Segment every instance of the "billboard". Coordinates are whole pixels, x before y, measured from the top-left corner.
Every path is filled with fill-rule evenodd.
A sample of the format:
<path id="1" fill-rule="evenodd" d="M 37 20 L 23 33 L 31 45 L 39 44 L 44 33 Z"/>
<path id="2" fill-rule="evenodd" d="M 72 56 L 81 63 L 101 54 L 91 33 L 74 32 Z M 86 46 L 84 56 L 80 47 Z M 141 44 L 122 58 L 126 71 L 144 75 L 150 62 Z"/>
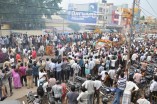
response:
<path id="1" fill-rule="evenodd" d="M 96 24 L 97 20 L 97 10 L 98 8 L 97 3 L 89 3 L 87 4 L 69 4 L 68 9 L 68 15 L 67 19 L 70 21 L 78 23 L 87 23 Z"/>

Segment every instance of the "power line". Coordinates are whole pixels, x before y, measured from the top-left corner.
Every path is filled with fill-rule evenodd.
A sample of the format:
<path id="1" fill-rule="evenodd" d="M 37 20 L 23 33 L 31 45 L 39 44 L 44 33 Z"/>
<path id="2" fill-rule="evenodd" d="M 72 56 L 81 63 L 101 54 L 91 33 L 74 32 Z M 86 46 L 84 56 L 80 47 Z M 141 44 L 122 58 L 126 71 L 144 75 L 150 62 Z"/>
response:
<path id="1" fill-rule="evenodd" d="M 157 15 L 157 12 L 156 12 L 148 1 L 149 0 L 146 0 L 148 4 L 151 8 L 153 12 Z"/>
<path id="2" fill-rule="evenodd" d="M 143 7 L 139 6 L 140 9 L 142 9 L 149 14 L 154 17 L 156 17 L 156 16 L 149 12 L 145 9 Z M 137 3 L 134 4 L 139 5 Z"/>

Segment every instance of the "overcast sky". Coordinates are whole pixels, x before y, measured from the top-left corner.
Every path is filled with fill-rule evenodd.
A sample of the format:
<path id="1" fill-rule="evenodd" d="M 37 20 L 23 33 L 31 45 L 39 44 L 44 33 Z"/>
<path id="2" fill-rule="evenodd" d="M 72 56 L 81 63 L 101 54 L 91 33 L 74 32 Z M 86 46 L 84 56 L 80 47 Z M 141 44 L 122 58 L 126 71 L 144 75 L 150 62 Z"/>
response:
<path id="1" fill-rule="evenodd" d="M 142 12 L 143 10 L 142 15 L 150 16 L 153 16 L 157 18 L 157 0 L 141 0 L 141 5 L 139 5 L 143 8 Z M 62 4 L 60 5 L 65 9 L 67 9 L 68 5 L 68 3 L 74 3 L 78 4 L 87 3 L 99 1 L 100 0 L 63 0 Z M 129 4 L 130 7 L 132 7 L 133 0 L 107 0 L 108 3 L 114 3 L 116 5 L 125 4 Z M 155 11 L 153 11 L 147 2 L 148 1 L 154 10 Z"/>

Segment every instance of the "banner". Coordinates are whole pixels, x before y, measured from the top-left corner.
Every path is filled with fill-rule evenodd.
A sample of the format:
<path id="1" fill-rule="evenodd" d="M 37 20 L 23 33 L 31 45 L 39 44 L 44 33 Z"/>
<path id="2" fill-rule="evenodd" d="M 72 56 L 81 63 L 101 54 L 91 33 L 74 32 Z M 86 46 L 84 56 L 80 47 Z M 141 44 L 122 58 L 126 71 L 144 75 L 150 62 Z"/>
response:
<path id="1" fill-rule="evenodd" d="M 87 4 L 69 4 L 68 9 L 68 17 L 67 17 L 69 21 L 80 23 L 89 23 L 96 24 L 97 20 L 97 10 L 98 8 L 97 3 L 89 3 Z"/>

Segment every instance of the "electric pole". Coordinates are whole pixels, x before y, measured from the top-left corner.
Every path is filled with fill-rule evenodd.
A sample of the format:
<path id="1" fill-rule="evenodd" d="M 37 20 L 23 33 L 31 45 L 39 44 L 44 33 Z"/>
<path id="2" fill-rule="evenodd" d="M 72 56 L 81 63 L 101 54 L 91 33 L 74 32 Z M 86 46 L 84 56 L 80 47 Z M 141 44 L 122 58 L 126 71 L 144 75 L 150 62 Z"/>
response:
<path id="1" fill-rule="evenodd" d="M 129 45 L 128 50 L 128 57 L 127 64 L 128 74 L 130 69 L 131 63 L 131 58 L 130 60 L 131 52 L 131 43 L 133 42 L 134 38 L 133 30 L 134 22 L 134 14 L 135 4 L 135 0 L 133 0 L 132 14 L 131 17 L 132 15 L 131 19 L 130 30 L 129 42 L 128 47 Z"/>

